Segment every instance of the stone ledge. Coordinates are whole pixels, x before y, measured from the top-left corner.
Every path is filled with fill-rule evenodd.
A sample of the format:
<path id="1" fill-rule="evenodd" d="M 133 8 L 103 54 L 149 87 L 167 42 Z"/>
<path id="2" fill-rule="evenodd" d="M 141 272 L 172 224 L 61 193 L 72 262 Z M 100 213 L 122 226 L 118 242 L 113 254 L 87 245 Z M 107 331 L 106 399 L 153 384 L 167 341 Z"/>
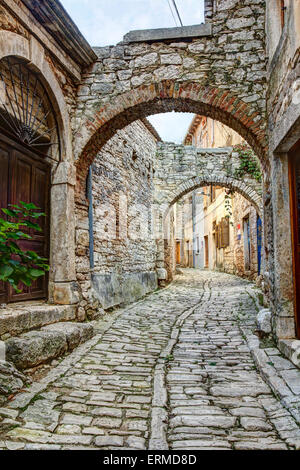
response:
<path id="1" fill-rule="evenodd" d="M 8 335 L 13 336 L 54 323 L 64 321 L 76 320 L 76 306 L 68 305 L 52 305 L 40 302 L 35 303 L 21 304 L 16 304 L 8 306 L 4 309 L 0 309 L 0 339 L 7 339 Z"/>
<path id="2" fill-rule="evenodd" d="M 143 297 L 157 288 L 157 274 L 153 271 L 143 271 L 141 272 L 136 272 L 120 274 L 114 272 L 112 273 L 95 273 L 93 276 L 93 287 L 96 295 L 104 309 L 106 309 L 117 306 L 130 304 Z"/>
<path id="3" fill-rule="evenodd" d="M 136 30 L 128 32 L 123 38 L 123 43 L 139 42 L 143 42 L 164 41 L 169 40 L 178 39 L 182 40 L 188 38 L 194 38 L 208 36 L 212 36 L 212 28 L 211 24 L 201 24 L 197 25 L 169 28 L 164 28 L 141 30 Z"/>
<path id="4" fill-rule="evenodd" d="M 33 367 L 49 361 L 62 355 L 68 351 L 72 351 L 80 344 L 92 338 L 94 334 L 94 329 L 92 325 L 82 323 L 62 322 L 44 327 L 40 330 L 28 332 L 19 337 L 10 339 L 6 343 L 6 359 L 14 364 L 17 368 L 21 370 Z"/>
<path id="5" fill-rule="evenodd" d="M 288 358 L 296 367 L 300 368 L 300 340 L 294 339 L 280 339 L 278 342 L 278 347 L 282 354 Z"/>

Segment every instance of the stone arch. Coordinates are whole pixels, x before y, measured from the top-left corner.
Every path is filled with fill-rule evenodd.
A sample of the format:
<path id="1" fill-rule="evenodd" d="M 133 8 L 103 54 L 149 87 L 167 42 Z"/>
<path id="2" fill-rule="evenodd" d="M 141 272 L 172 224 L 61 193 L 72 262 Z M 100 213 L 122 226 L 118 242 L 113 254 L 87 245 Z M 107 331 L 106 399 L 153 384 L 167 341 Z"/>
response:
<path id="1" fill-rule="evenodd" d="M 18 58 L 23 59 L 27 62 L 29 66 L 39 73 L 42 81 L 48 93 L 55 111 L 56 111 L 60 134 L 61 152 L 61 158 L 68 161 L 72 161 L 71 128 L 69 118 L 69 114 L 64 97 L 58 82 L 45 57 L 44 49 L 36 39 L 32 37 L 29 40 L 22 36 L 16 33 L 8 31 L 0 31 L 0 60 L 9 56 L 14 56 Z"/>
<path id="2" fill-rule="evenodd" d="M 24 60 L 27 66 L 39 74 L 40 79 L 48 94 L 55 112 L 59 128 L 60 148 L 60 162 L 55 163 L 52 170 L 50 197 L 51 201 L 50 222 L 50 267 L 49 298 L 50 302 L 61 304 L 75 304 L 77 300 L 77 294 L 73 292 L 74 288 L 73 284 L 76 279 L 74 254 L 75 250 L 74 194 L 75 180 L 75 173 L 73 164 L 72 135 L 68 108 L 58 81 L 45 56 L 45 51 L 41 44 L 32 36 L 28 39 L 16 33 L 4 30 L 0 32 L 0 59 L 11 56 Z"/>
<path id="3" fill-rule="evenodd" d="M 217 178 L 208 174 L 204 175 L 198 176 L 182 183 L 177 187 L 176 191 L 172 191 L 168 196 L 168 207 L 164 212 L 163 219 L 167 218 L 170 208 L 185 195 L 198 188 L 212 184 L 218 186 L 222 186 L 237 192 L 247 199 L 256 209 L 259 215 L 262 216 L 262 197 L 253 187 L 241 180 L 228 176 L 221 177 Z"/>
<path id="4" fill-rule="evenodd" d="M 246 103 L 229 89 L 215 87 L 201 83 L 193 82 L 179 82 L 175 80 L 165 80 L 160 82 L 141 86 L 113 98 L 96 112 L 93 118 L 86 121 L 75 135 L 74 148 L 78 182 L 77 191 L 78 197 L 83 188 L 88 167 L 93 161 L 98 151 L 114 134 L 118 130 L 136 120 L 153 114 L 172 111 L 183 112 L 192 112 L 210 117 L 220 121 L 239 133 L 249 144 L 260 159 L 263 169 L 268 168 L 267 151 L 266 126 L 264 120 L 250 103 Z"/>
<path id="5" fill-rule="evenodd" d="M 157 267 L 158 279 L 161 281 L 172 280 L 174 272 L 168 265 L 167 259 L 169 250 L 174 250 L 174 246 L 170 237 L 170 220 L 168 216 L 171 214 L 171 210 L 174 204 L 184 196 L 196 189 L 212 184 L 230 189 L 240 194 L 251 203 L 256 210 L 259 216 L 263 219 L 263 208 L 262 197 L 251 184 L 230 176 L 221 176 L 217 177 L 209 174 L 205 174 L 192 178 L 181 183 L 175 190 L 163 195 L 164 190 L 158 195 L 158 199 L 164 202 L 158 203 L 157 213 L 159 217 L 157 226 L 158 230 L 157 235 Z"/>

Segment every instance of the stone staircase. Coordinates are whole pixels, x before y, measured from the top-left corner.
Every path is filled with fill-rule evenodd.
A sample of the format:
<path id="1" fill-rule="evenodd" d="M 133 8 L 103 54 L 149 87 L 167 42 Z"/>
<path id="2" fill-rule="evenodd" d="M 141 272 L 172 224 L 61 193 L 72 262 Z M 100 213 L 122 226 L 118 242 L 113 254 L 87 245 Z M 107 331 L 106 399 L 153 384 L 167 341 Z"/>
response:
<path id="1" fill-rule="evenodd" d="M 25 387 L 30 381 L 29 377 L 24 374 L 26 370 L 49 362 L 73 350 L 78 346 L 94 336 L 94 326 L 90 323 L 82 323 L 76 322 L 76 307 L 51 305 L 40 302 L 6 306 L 0 309 L 0 337 L 3 355 L 0 359 L 0 404 L 7 400 L 7 398 Z"/>

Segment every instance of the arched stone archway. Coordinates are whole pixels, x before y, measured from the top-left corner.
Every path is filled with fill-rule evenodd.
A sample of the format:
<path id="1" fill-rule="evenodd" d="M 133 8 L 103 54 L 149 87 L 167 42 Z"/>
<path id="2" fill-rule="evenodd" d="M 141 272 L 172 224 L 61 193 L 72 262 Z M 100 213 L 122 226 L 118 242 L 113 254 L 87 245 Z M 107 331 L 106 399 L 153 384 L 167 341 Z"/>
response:
<path id="1" fill-rule="evenodd" d="M 225 187 L 240 194 L 251 203 L 263 220 L 262 183 L 249 175 L 238 176 L 236 171 L 240 165 L 240 158 L 238 153 L 231 147 L 211 149 L 201 149 L 189 146 L 178 145 L 171 143 L 160 143 L 158 146 L 154 182 L 155 191 L 153 200 L 155 208 L 156 223 L 157 259 L 158 275 L 164 279 L 167 275 L 165 270 L 166 264 L 166 245 L 170 250 L 170 236 L 171 232 L 168 226 L 170 222 L 169 218 L 173 205 L 184 196 L 203 186 L 215 185 Z"/>
<path id="2" fill-rule="evenodd" d="M 69 114 L 63 93 L 55 76 L 48 63 L 45 59 L 45 51 L 38 41 L 32 37 L 29 40 L 22 36 L 16 33 L 8 31 L 0 31 L 0 60 L 9 56 L 13 56 L 25 60 L 36 72 L 40 74 L 41 80 L 46 88 L 54 108 L 57 114 L 57 118 L 59 126 L 61 149 L 61 161 L 72 161 L 71 130 Z"/>
<path id="3" fill-rule="evenodd" d="M 77 196 L 83 188 L 87 169 L 101 148 L 117 131 L 136 120 L 153 114 L 171 111 L 190 112 L 211 117 L 222 122 L 236 131 L 247 141 L 261 160 L 263 167 L 268 167 L 265 108 L 266 110 L 266 88 L 264 32 L 264 10 L 253 0 L 245 13 L 247 18 L 241 19 L 239 9 L 235 2 L 226 5 L 226 16 L 220 6 L 211 16 L 206 10 L 206 24 L 198 26 L 197 33 L 189 38 L 169 39 L 142 35 L 139 39 L 139 33 L 125 36 L 124 41 L 114 46 L 101 47 L 94 49 L 99 59 L 86 73 L 78 90 L 78 106 L 73 120 L 74 138 L 73 145 L 78 179 Z M 249 10 L 255 13 L 248 19 Z M 255 48 L 251 47 L 251 40 L 255 41 Z"/>
<path id="4" fill-rule="evenodd" d="M 79 196 L 84 186 L 88 168 L 96 156 L 99 150 L 114 134 L 117 130 L 124 127 L 137 119 L 153 114 L 172 111 L 181 112 L 191 112 L 216 119 L 238 132 L 251 146 L 259 158 L 263 168 L 267 170 L 268 166 L 266 137 L 264 120 L 252 106 L 241 99 L 235 94 L 228 90 L 194 83 L 180 83 L 175 80 L 166 80 L 158 83 L 140 87 L 117 97 L 110 103 L 99 111 L 93 121 L 87 120 L 83 129 L 75 135 L 75 142 L 79 142 L 74 148 L 77 171 L 77 196 Z"/>
<path id="5" fill-rule="evenodd" d="M 73 163 L 71 128 L 69 111 L 63 93 L 55 75 L 45 57 L 45 51 L 41 44 L 32 36 L 28 39 L 16 33 L 8 31 L 0 31 L 0 61 L 6 57 L 15 57 L 23 60 L 26 65 L 39 75 L 40 79 L 48 94 L 58 122 L 60 145 L 60 156 L 59 161 L 52 161 L 50 200 L 51 209 L 50 216 L 50 259 L 49 302 L 61 304 L 72 304 L 77 302 L 77 294 L 74 290 L 74 283 L 76 279 L 75 268 L 75 227 L 74 214 L 75 208 L 74 203 L 75 169 Z"/>
<path id="6" fill-rule="evenodd" d="M 245 183 L 241 180 L 232 177 L 226 176 L 217 178 L 208 174 L 196 177 L 193 179 L 180 184 L 176 191 L 175 191 L 170 194 L 171 198 L 167 208 L 164 213 L 164 218 L 167 216 L 171 206 L 187 194 L 193 191 L 202 187 L 212 185 L 221 186 L 229 189 L 240 194 L 252 204 L 260 215 L 262 214 L 262 196 L 256 190 L 256 189 L 249 184 Z"/>

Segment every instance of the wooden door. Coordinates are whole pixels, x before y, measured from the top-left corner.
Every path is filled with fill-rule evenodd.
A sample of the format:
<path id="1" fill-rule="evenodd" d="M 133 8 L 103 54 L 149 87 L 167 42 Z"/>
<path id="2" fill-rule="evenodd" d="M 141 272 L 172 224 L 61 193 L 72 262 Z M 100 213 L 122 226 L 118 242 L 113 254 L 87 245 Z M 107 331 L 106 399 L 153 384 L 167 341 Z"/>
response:
<path id="1" fill-rule="evenodd" d="M 2 148 L 0 145 L 0 207 L 6 208 L 8 204 L 8 196 L 9 174 L 9 152 L 6 148 Z M 0 281 L 0 303 L 7 303 L 7 288 L 4 282 Z M 0 216 L 3 218 L 6 216 L 2 213 Z"/>
<path id="2" fill-rule="evenodd" d="M 208 236 L 206 236 L 204 237 L 205 247 L 205 267 L 209 267 L 209 253 L 208 240 Z"/>
<path id="3" fill-rule="evenodd" d="M 181 263 L 181 245 L 180 241 L 176 241 L 176 263 L 179 264 Z"/>
<path id="4" fill-rule="evenodd" d="M 32 202 L 46 213 L 46 217 L 41 217 L 38 222 L 42 229 L 42 232 L 37 232 L 32 229 L 26 230 L 31 236 L 32 240 L 23 240 L 19 242 L 19 246 L 24 250 L 31 250 L 36 252 L 40 255 L 49 258 L 49 200 L 50 178 L 50 170 L 49 166 L 40 156 L 36 155 L 26 148 L 14 143 L 5 137 L 0 135 L 0 208 L 6 208 L 10 204 L 17 204 L 21 201 L 28 203 Z M 13 288 L 2 283 L 0 286 L 0 301 L 6 303 L 36 299 L 41 299 L 47 297 L 47 276 L 40 278 L 33 283 L 31 287 L 21 286 L 22 292 L 17 294 Z"/>
<path id="5" fill-rule="evenodd" d="M 293 254 L 294 294 L 294 302 L 297 337 L 300 339 L 300 140 L 290 153 L 289 158 L 289 169 L 290 189 L 291 211 L 291 220 L 292 238 Z"/>

